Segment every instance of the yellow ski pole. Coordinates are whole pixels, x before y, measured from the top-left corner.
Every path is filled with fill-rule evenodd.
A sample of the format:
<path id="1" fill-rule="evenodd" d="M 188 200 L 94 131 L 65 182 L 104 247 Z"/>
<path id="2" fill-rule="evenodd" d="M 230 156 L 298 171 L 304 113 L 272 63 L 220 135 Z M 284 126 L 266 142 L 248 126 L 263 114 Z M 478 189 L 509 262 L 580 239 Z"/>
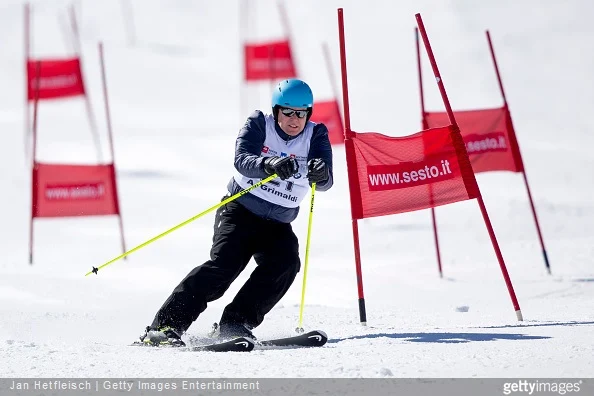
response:
<path id="1" fill-rule="evenodd" d="M 232 201 L 270 181 L 277 177 L 277 174 L 273 174 L 250 187 L 245 189 L 196 215 L 158 235 L 139 245 L 129 250 L 98 267 L 93 267 L 91 271 L 88 272 L 84 275 L 87 276 L 93 273 L 98 274 L 99 270 L 136 251 L 144 247 L 174 231 L 184 226 L 210 212 Z"/>
<path id="2" fill-rule="evenodd" d="M 296 328 L 296 332 L 301 333 L 305 332 L 302 326 L 303 320 L 303 315 L 305 295 L 307 275 L 309 257 L 309 253 L 311 230 L 312 220 L 313 216 L 314 200 L 315 191 L 316 187 L 316 183 L 312 183 L 311 191 L 310 214 L 309 212 L 308 228 L 306 244 L 303 278 L 302 291 L 298 327 Z"/>

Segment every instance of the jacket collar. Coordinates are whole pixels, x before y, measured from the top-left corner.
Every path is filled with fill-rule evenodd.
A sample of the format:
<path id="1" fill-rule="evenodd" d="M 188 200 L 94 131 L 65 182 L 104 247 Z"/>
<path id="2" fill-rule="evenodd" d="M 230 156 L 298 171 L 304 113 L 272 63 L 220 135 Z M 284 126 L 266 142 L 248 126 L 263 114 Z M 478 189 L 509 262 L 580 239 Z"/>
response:
<path id="1" fill-rule="evenodd" d="M 275 122 L 275 129 L 277 133 L 283 140 L 287 142 L 296 138 L 300 136 L 303 132 L 303 129 L 298 135 L 292 136 L 291 136 L 285 133 L 280 127 L 276 121 Z"/>

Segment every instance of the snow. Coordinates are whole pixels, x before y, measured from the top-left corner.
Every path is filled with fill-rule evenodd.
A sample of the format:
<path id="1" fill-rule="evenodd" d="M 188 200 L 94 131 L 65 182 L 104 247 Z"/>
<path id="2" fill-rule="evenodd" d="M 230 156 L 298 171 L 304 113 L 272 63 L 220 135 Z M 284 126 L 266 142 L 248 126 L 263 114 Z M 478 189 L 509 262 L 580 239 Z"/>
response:
<path id="1" fill-rule="evenodd" d="M 472 200 L 436 209 L 445 277 L 438 276 L 429 211 L 359 221 L 368 326 L 360 325 L 344 149 L 335 146 L 335 187 L 316 196 L 303 323 L 306 329 L 323 329 L 332 338 L 324 348 L 260 350 L 247 354 L 187 353 L 125 346 L 143 332 L 166 297 L 188 271 L 208 258 L 213 218 L 211 213 L 90 276 L 83 274 L 120 254 L 117 219 L 110 217 L 35 220 L 35 264 L 27 264 L 30 203 L 30 158 L 25 156 L 23 124 L 24 90 L 22 0 L 4 0 L 0 6 L 0 32 L 3 38 L 0 56 L 0 129 L 3 135 L 0 156 L 2 251 L 0 266 L 0 371 L 1 377 L 369 377 L 589 377 L 594 371 L 594 246 L 593 161 L 594 125 L 589 117 L 594 103 L 592 1 L 390 1 L 304 0 L 287 6 L 298 70 L 320 100 L 333 97 L 323 57 L 322 42 L 330 45 L 338 87 L 340 83 L 336 8 L 344 7 L 352 128 L 357 131 L 376 131 L 399 137 L 421 130 L 413 34 L 416 11 L 422 14 L 450 100 L 455 109 L 493 107 L 502 104 L 483 30 L 490 29 L 553 273 L 547 274 L 521 175 L 500 172 L 476 176 L 525 319 L 518 322 L 476 202 Z M 121 206 L 127 244 L 130 249 L 217 203 L 232 172 L 235 135 L 253 108 L 268 109 L 270 84 L 248 87 L 249 106 L 240 102 L 241 83 L 239 2 L 133 0 L 135 38 L 127 34 L 120 1 L 75 1 L 80 20 L 85 77 L 100 129 L 103 153 L 108 153 L 96 42 L 104 41 Z M 38 158 L 47 162 L 94 163 L 96 156 L 81 99 L 40 105 Z M 34 1 L 34 56 L 61 56 L 73 53 L 67 30 L 68 1 Z M 287 294 L 254 332 L 260 338 L 291 335 L 298 324 L 303 270 Z M 250 39 L 278 38 L 284 34 L 275 1 L 250 1 Z M 221 299 L 212 303 L 187 332 L 189 336 L 204 337 L 253 268 L 253 262 Z M 443 109 L 423 51 L 427 109 Z M 305 208 L 293 225 L 304 253 L 308 218 Z"/>

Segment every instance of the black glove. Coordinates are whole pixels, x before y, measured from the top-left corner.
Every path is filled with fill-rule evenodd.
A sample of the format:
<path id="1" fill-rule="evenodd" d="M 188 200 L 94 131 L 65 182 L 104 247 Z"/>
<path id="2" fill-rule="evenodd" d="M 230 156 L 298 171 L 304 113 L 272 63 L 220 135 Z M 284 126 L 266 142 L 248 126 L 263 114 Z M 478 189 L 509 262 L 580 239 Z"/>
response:
<path id="1" fill-rule="evenodd" d="M 298 170 L 298 164 L 295 158 L 289 157 L 283 157 L 274 156 L 264 159 L 264 171 L 270 175 L 277 173 L 276 174 L 283 180 L 287 179 L 294 175 Z"/>
<path id="2" fill-rule="evenodd" d="M 326 182 L 329 178 L 329 168 L 323 160 L 319 158 L 315 158 L 308 161 L 308 172 L 307 176 L 310 183 L 321 183 Z"/>

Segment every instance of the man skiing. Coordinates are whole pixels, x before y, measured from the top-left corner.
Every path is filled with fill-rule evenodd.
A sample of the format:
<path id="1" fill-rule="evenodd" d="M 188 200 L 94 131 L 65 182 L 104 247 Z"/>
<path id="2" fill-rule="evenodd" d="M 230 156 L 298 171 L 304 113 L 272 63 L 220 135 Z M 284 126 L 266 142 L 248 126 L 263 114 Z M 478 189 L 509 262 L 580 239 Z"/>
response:
<path id="1" fill-rule="evenodd" d="M 206 308 L 208 303 L 221 297 L 253 257 L 257 266 L 230 304 L 224 310 L 218 326 L 221 338 L 246 337 L 255 339 L 251 330 L 261 324 L 265 316 L 287 292 L 300 269 L 298 240 L 290 224 L 298 215 L 300 204 L 312 183 L 316 183 L 316 190 L 325 191 L 333 186 L 332 153 L 326 126 L 308 121 L 312 115 L 313 97 L 311 88 L 298 78 L 280 81 L 272 93 L 272 114 L 265 114 L 258 110 L 251 114 L 237 136 L 234 163 L 236 172 L 228 184 L 229 197 L 276 173 L 278 177 L 219 208 L 216 212 L 210 260 L 192 270 L 174 290 L 156 314 L 152 323 L 140 338 L 141 342 L 154 345 L 167 344 L 183 347 L 182 335 Z"/>

